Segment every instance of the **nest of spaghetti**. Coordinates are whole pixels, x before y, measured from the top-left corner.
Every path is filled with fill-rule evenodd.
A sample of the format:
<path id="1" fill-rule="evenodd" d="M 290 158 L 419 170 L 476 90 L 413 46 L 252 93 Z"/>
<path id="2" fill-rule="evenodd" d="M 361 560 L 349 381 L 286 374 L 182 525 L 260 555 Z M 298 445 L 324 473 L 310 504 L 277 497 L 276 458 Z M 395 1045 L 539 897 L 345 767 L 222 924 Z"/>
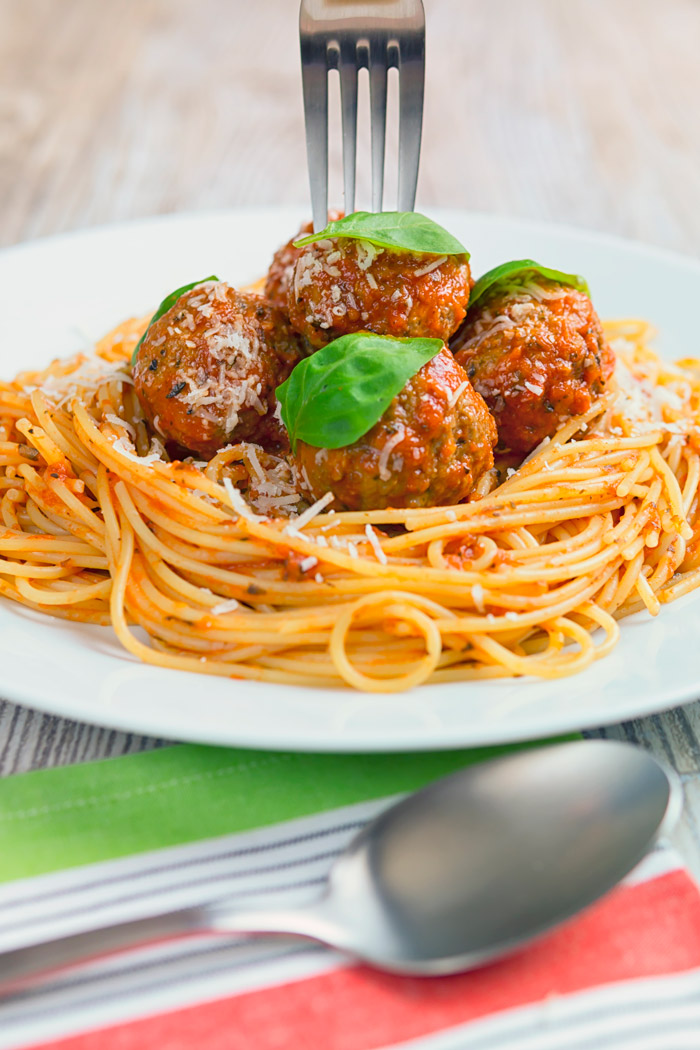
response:
<path id="1" fill-rule="evenodd" d="M 303 686 L 347 686 L 371 692 L 395 692 L 420 685 L 530 675 L 553 679 L 579 672 L 614 648 L 621 618 L 639 612 L 651 614 L 700 585 L 698 487 L 700 480 L 700 363 L 665 363 L 650 348 L 653 332 L 642 320 L 606 322 L 599 335 L 617 362 L 582 412 L 557 414 L 548 434 L 527 451 L 488 433 L 488 449 L 457 501 L 436 503 L 413 495 L 382 499 L 392 488 L 376 469 L 380 506 L 349 508 L 330 489 L 318 496 L 311 479 L 301 476 L 299 452 L 289 449 L 277 407 L 254 411 L 266 432 L 194 450 L 154 426 L 135 387 L 134 347 L 142 346 L 146 320 L 128 322 L 100 342 L 94 351 L 0 383 L 0 594 L 40 613 L 85 623 L 111 625 L 126 650 L 150 664 L 225 677 Z M 460 336 L 450 352 L 468 366 L 480 334 L 457 310 L 448 323 Z M 530 413 L 519 433 L 531 443 L 547 407 Z M 225 418 L 210 411 L 204 431 L 210 436 Z M 493 362 L 476 362 L 483 373 Z"/>

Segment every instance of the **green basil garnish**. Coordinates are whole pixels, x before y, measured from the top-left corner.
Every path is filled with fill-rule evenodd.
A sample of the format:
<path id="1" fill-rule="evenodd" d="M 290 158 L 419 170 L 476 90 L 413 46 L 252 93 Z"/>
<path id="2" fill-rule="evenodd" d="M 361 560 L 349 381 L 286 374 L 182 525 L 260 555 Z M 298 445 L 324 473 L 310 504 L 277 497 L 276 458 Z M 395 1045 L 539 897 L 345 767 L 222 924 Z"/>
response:
<path id="1" fill-rule="evenodd" d="M 546 267 L 530 259 L 512 261 L 501 264 L 482 275 L 474 285 L 470 294 L 469 305 L 469 310 L 490 291 L 505 291 L 510 283 L 514 283 L 527 272 L 570 286 L 590 296 L 589 288 L 585 279 L 578 275 L 566 273 Z"/>
<path id="2" fill-rule="evenodd" d="M 341 219 L 330 222 L 324 230 L 301 238 L 293 243 L 295 247 L 302 247 L 320 240 L 342 237 L 367 241 L 382 248 L 401 249 L 419 253 L 442 255 L 469 255 L 463 245 L 452 235 L 442 227 L 422 214 L 414 212 L 375 212 L 357 211 Z"/>
<path id="3" fill-rule="evenodd" d="M 403 339 L 366 333 L 356 333 L 340 337 L 296 365 L 288 379 L 276 389 L 276 395 L 280 403 L 282 419 L 288 431 L 293 452 L 299 439 L 319 448 L 335 449 L 352 444 L 368 432 L 381 417 L 393 399 L 419 370 L 440 351 L 444 344 L 440 339 L 416 338 Z"/>
<path id="4" fill-rule="evenodd" d="M 218 277 L 212 275 L 201 280 L 190 283 L 177 289 L 171 293 L 163 300 L 150 320 L 146 329 L 136 345 L 132 355 L 131 366 L 135 364 L 138 353 L 143 342 L 150 327 L 166 313 L 177 301 L 182 295 L 200 285 L 212 281 L 219 281 Z"/>

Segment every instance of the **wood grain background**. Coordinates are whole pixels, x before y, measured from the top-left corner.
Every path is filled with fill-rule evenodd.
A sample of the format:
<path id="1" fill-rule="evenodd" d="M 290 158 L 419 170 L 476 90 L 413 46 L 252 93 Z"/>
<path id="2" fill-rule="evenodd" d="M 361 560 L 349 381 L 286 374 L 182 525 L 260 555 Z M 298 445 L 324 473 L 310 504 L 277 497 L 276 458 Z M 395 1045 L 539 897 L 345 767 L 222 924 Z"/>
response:
<path id="1" fill-rule="evenodd" d="M 296 203 L 307 199 L 295 0 L 0 0 L 0 242 L 7 244 L 54 232 L 162 212 L 267 203 Z M 615 232 L 692 253 L 700 248 L 700 122 L 697 117 L 700 4 L 692 0 L 427 0 L 428 69 L 420 201 L 564 222 Z"/>
<path id="2" fill-rule="evenodd" d="M 306 201 L 307 192 L 297 36 L 298 2 L 291 0 L 0 0 L 0 246 L 86 226 L 166 212 Z M 425 0 L 428 28 L 428 73 L 419 204 L 458 206 L 604 230 L 693 254 L 700 253 L 700 122 L 698 118 L 700 1 L 680 0 Z M 0 775 L 150 747 L 159 742 L 46 717 L 0 700 Z M 640 742 L 678 768 L 690 803 L 679 841 L 700 871 L 700 704 L 605 731 Z M 340 156 L 336 137 L 332 152 L 333 185 L 339 186 Z M 360 193 L 367 193 L 367 179 L 359 178 Z"/>

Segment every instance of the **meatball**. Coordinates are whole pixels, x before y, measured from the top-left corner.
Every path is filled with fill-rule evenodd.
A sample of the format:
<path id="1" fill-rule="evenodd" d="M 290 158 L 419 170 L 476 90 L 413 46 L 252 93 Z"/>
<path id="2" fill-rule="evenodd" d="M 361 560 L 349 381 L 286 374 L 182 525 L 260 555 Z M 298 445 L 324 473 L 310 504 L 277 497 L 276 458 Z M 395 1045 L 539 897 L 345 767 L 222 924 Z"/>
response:
<path id="1" fill-rule="evenodd" d="M 600 321 L 588 296 L 572 287 L 538 277 L 536 283 L 531 277 L 504 291 L 496 291 L 469 311 L 464 325 L 451 344 L 456 359 L 465 369 L 475 388 L 483 397 L 496 420 L 501 444 L 515 452 L 528 453 L 546 437 L 551 437 L 567 418 L 586 412 L 603 390 L 614 369 L 614 355 L 605 339 Z"/>
<path id="2" fill-rule="evenodd" d="M 339 449 L 320 449 L 299 441 L 295 452 L 296 465 L 304 486 L 315 499 L 330 491 L 334 494 L 336 506 L 351 510 L 381 509 L 387 507 L 419 507 L 457 503 L 467 497 L 482 474 L 493 466 L 492 449 L 497 439 L 496 427 L 481 397 L 474 389 L 446 346 L 412 378 L 392 401 L 378 422 L 358 441 Z"/>
<path id="3" fill-rule="evenodd" d="M 335 237 L 305 246 L 296 262 L 288 294 L 288 313 L 292 326 L 306 337 L 310 345 L 316 349 L 343 335 L 361 330 L 398 337 L 434 337 L 446 341 L 457 329 L 465 316 L 472 282 L 466 255 L 436 256 L 402 250 L 376 247 L 367 241 Z"/>
<path id="4" fill-rule="evenodd" d="M 308 222 L 302 226 L 295 236 L 275 253 L 267 275 L 264 289 L 266 298 L 286 314 L 288 310 L 288 293 L 296 262 L 304 252 L 304 248 L 296 248 L 293 242 L 313 232 L 313 222 Z M 334 210 L 329 212 L 328 217 L 329 222 L 343 218 L 344 212 Z"/>
<path id="5" fill-rule="evenodd" d="M 163 437 L 205 457 L 212 457 L 220 447 L 234 441 L 251 441 L 268 448 L 286 447 L 286 434 L 275 413 L 277 405 L 274 392 L 302 356 L 302 343 L 281 312 L 258 295 L 238 292 L 223 282 L 205 282 L 180 297 L 174 306 L 150 326 L 138 352 L 133 371 L 135 388 L 149 424 Z"/>

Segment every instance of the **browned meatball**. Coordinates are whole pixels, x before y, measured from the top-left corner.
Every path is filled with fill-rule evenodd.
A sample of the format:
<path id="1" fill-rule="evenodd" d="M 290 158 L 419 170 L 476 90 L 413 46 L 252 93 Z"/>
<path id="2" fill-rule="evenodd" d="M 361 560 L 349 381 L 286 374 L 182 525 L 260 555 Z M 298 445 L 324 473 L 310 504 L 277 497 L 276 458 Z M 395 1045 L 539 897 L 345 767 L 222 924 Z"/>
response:
<path id="1" fill-rule="evenodd" d="M 286 446 L 286 433 L 276 417 L 275 388 L 285 380 L 302 355 L 300 339 L 290 328 L 283 314 L 260 296 L 238 292 L 224 282 L 205 282 L 183 295 L 165 315 L 151 325 L 140 348 L 133 371 L 135 388 L 148 422 L 161 436 L 205 457 L 212 457 L 220 447 L 234 441 L 252 441 L 267 447 Z"/>
<path id="2" fill-rule="evenodd" d="M 296 462 L 303 484 L 315 499 L 330 491 L 334 494 L 337 506 L 351 510 L 380 509 L 386 507 L 421 507 L 456 503 L 466 498 L 481 475 L 493 466 L 492 449 L 497 439 L 495 424 L 482 399 L 475 391 L 448 349 L 444 348 L 413 377 L 393 400 L 380 419 L 359 441 L 338 449 L 320 449 L 302 442 L 297 443 Z"/>
<path id="3" fill-rule="evenodd" d="M 265 297 L 286 314 L 288 310 L 288 293 L 296 262 L 303 253 L 305 248 L 294 248 L 294 242 L 313 232 L 313 222 L 308 222 L 302 226 L 295 236 L 275 253 L 267 275 L 265 286 Z M 331 210 L 328 215 L 329 222 L 336 221 L 345 215 L 342 211 Z"/>
<path id="4" fill-rule="evenodd" d="M 496 419 L 501 444 L 519 453 L 527 453 L 546 437 L 551 437 L 566 419 L 585 412 L 602 392 L 614 369 L 614 355 L 605 339 L 600 321 L 588 296 L 571 287 L 530 275 L 529 279 L 480 301 L 469 313 L 465 323 L 451 345 L 457 359 L 464 368 Z"/>
<path id="5" fill-rule="evenodd" d="M 321 240 L 305 247 L 296 262 L 289 291 L 288 311 L 291 324 L 317 349 L 345 334 L 363 330 L 398 337 L 432 337 L 446 340 L 455 332 L 465 315 L 471 287 L 470 270 L 466 255 L 438 256 L 377 247 L 366 241 L 346 238 Z"/>

